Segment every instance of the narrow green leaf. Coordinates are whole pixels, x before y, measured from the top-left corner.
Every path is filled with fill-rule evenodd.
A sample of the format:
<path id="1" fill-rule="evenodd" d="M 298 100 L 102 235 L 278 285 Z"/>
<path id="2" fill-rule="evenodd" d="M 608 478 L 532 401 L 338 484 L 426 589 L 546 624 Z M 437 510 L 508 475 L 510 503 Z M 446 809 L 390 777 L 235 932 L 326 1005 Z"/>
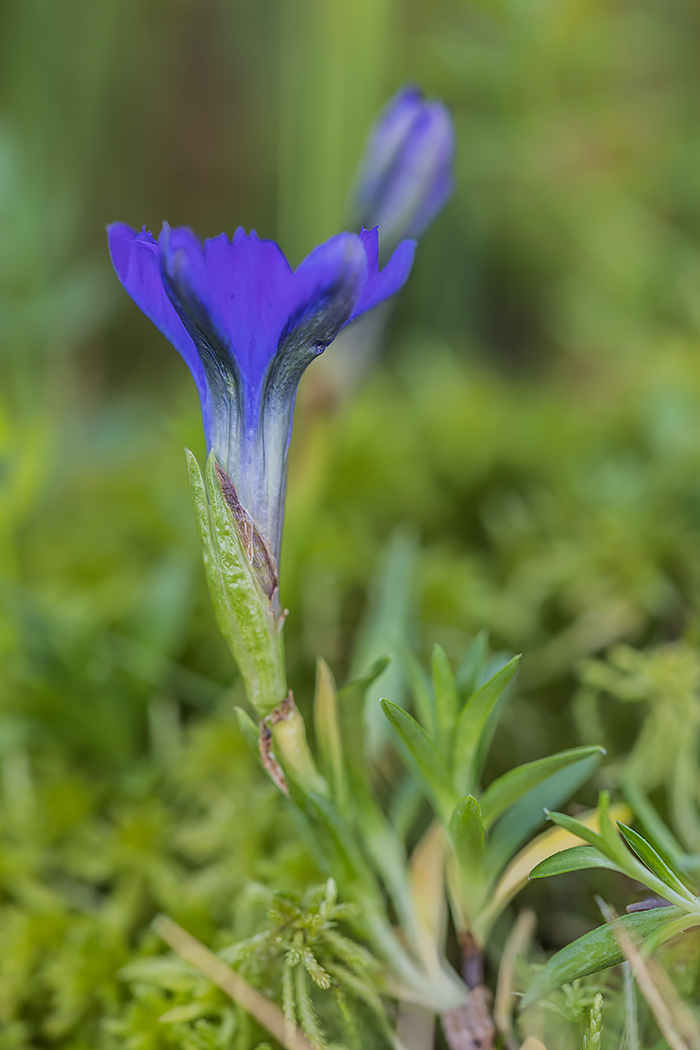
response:
<path id="1" fill-rule="evenodd" d="M 442 752 L 447 759 L 452 749 L 454 728 L 459 706 L 459 699 L 454 675 L 448 659 L 442 647 L 437 644 L 433 647 L 432 668 L 432 673 L 438 728 L 438 737 Z"/>
<path id="2" fill-rule="evenodd" d="M 391 655 L 383 655 L 376 660 L 363 675 L 355 678 L 346 683 L 338 693 L 339 697 L 356 690 L 362 694 L 374 684 L 387 668 L 391 661 Z"/>
<path id="3" fill-rule="evenodd" d="M 516 671 L 520 657 L 514 658 L 475 693 L 471 697 L 460 713 L 456 725 L 453 764 L 455 789 L 460 796 L 467 795 L 474 786 L 476 762 L 480 741 L 492 711 L 502 692 L 512 679 Z"/>
<path id="4" fill-rule="evenodd" d="M 363 711 L 365 703 L 366 692 L 382 674 L 390 662 L 391 657 L 385 656 L 376 661 L 365 675 L 351 681 L 338 691 L 337 696 L 341 738 L 343 746 L 346 767 L 353 779 L 363 783 L 365 790 L 369 789 L 369 769 L 365 753 L 365 745 Z"/>
<path id="5" fill-rule="evenodd" d="M 489 836 L 487 851 L 487 866 L 490 874 L 496 875 L 511 856 L 526 840 L 533 831 L 547 819 L 548 807 L 561 805 L 588 779 L 598 764 L 598 755 L 594 755 L 558 771 L 533 788 L 503 814 L 494 825 Z"/>
<path id="6" fill-rule="evenodd" d="M 402 708 L 388 700 L 382 699 L 381 704 L 385 714 L 401 741 L 416 773 L 425 786 L 426 792 L 433 802 L 438 816 L 447 824 L 456 800 L 446 764 L 437 748 L 426 732 L 413 717 Z"/>
<path id="7" fill-rule="evenodd" d="M 421 723 L 431 737 L 435 739 L 438 734 L 438 717 L 435 697 L 428 677 L 410 647 L 405 642 L 397 647 L 399 657 L 403 663 L 408 679 L 415 710 Z"/>
<path id="8" fill-rule="evenodd" d="M 492 783 L 481 796 L 481 808 L 484 822 L 487 827 L 505 810 L 534 787 L 555 773 L 581 760 L 594 755 L 602 756 L 606 753 L 603 748 L 592 746 L 571 749 L 518 767 L 510 771 Z"/>
<path id="9" fill-rule="evenodd" d="M 478 689 L 485 669 L 488 656 L 489 633 L 482 629 L 472 640 L 459 666 L 456 677 L 458 689 L 464 701 Z"/>
<path id="10" fill-rule="evenodd" d="M 348 806 L 347 779 L 341 738 L 336 687 L 330 668 L 323 659 L 319 658 L 317 662 L 316 686 L 314 700 L 314 727 L 321 760 L 322 771 L 331 784 L 334 802 L 342 812 L 346 813 Z"/>
<path id="11" fill-rule="evenodd" d="M 535 1002 L 565 984 L 622 962 L 624 957 L 616 935 L 616 930 L 623 930 L 636 944 L 665 925 L 671 926 L 682 914 L 678 907 L 665 907 L 623 916 L 611 923 L 597 928 L 567 946 L 552 957 L 538 974 L 522 1000 L 521 1009 L 526 1009 Z"/>
<path id="12" fill-rule="evenodd" d="M 424 798 L 422 789 L 410 771 L 406 770 L 394 791 L 389 806 L 388 817 L 400 841 L 405 842 L 417 817 Z"/>
<path id="13" fill-rule="evenodd" d="M 672 891 L 690 901 L 695 901 L 695 896 L 685 886 L 648 842 L 638 833 L 619 821 L 617 825 L 625 840 L 637 856 L 649 869 L 658 878 Z"/>
<path id="14" fill-rule="evenodd" d="M 530 872 L 529 879 L 542 878 L 589 868 L 604 868 L 620 872 L 619 866 L 592 846 L 575 846 L 557 853 L 541 862 Z"/>
<path id="15" fill-rule="evenodd" d="M 636 816 L 642 825 L 649 840 L 659 854 L 680 879 L 684 878 L 684 867 L 687 861 L 687 856 L 683 848 L 652 805 L 638 784 L 630 780 L 623 780 L 622 784 L 623 792 Z"/>
<path id="16" fill-rule="evenodd" d="M 600 833 L 606 844 L 608 854 L 624 867 L 629 859 L 629 855 L 622 843 L 619 833 L 613 824 L 609 814 L 610 800 L 610 793 L 602 790 L 599 795 L 598 808 L 598 816 Z"/>
<path id="17" fill-rule="evenodd" d="M 189 449 L 185 449 L 186 461 L 193 499 L 196 520 L 201 541 L 204 547 L 204 558 L 211 557 L 217 558 L 212 548 L 211 526 L 209 516 L 209 507 L 204 483 L 197 459 Z"/>
<path id="18" fill-rule="evenodd" d="M 485 847 L 485 829 L 479 804 L 473 796 L 466 796 L 457 803 L 450 819 L 449 830 L 459 865 L 468 879 L 482 874 Z"/>
<path id="19" fill-rule="evenodd" d="M 504 711 L 509 692 L 508 688 L 504 689 L 492 709 L 481 736 L 474 764 L 474 783 L 479 785 L 498 726 Z M 484 683 L 500 670 L 505 667 L 511 657 L 500 653 L 492 656 L 488 659 L 478 684 Z"/>
<path id="20" fill-rule="evenodd" d="M 505 864 L 536 828 L 544 822 L 548 811 L 563 804 L 587 781 L 599 763 L 599 756 L 595 754 L 560 770 L 529 791 L 500 817 L 491 829 L 488 839 L 486 865 L 489 874 L 495 876 L 500 872 Z"/>
<path id="21" fill-rule="evenodd" d="M 369 664 L 385 653 L 396 654 L 410 634 L 416 606 L 414 580 L 417 561 L 418 541 L 415 531 L 398 528 L 389 539 L 381 554 L 378 572 L 370 587 L 369 599 L 365 616 L 356 637 L 356 647 L 352 661 L 353 674 L 364 673 Z M 403 664 L 395 658 L 386 668 L 380 682 L 367 689 L 364 714 L 365 734 L 365 752 L 371 764 L 378 762 L 389 737 L 389 730 L 378 704 L 382 696 L 390 696 L 402 706 L 406 707 L 407 687 Z"/>
<path id="22" fill-rule="evenodd" d="M 611 856 L 606 843 L 602 836 L 574 818 L 562 813 L 546 811 L 548 818 L 554 823 L 582 839 L 615 862 L 615 855 Z"/>
<path id="23" fill-rule="evenodd" d="M 662 882 L 631 853 L 624 845 L 618 829 L 614 826 L 609 814 L 610 800 L 610 794 L 606 791 L 602 791 L 599 796 L 598 809 L 598 816 L 600 832 L 606 847 L 603 851 L 617 863 L 627 875 L 640 881 L 662 897 L 666 884 Z M 686 893 L 683 898 L 687 899 Z"/>

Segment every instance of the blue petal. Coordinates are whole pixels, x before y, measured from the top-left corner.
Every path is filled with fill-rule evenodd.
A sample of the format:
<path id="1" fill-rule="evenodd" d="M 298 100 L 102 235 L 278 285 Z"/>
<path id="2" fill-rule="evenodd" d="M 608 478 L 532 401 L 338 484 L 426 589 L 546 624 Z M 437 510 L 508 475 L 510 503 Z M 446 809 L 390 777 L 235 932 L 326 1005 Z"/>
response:
<path id="1" fill-rule="evenodd" d="M 305 367 L 333 340 L 343 326 L 398 290 L 409 274 L 415 244 L 406 240 L 395 252 L 384 270 L 378 271 L 378 230 L 340 234 L 314 249 L 294 272 L 276 243 L 238 229 L 231 242 L 224 234 L 202 243 L 189 229 L 164 226 L 157 242 L 145 230 L 138 234 L 120 223 L 109 228 L 110 247 L 116 271 L 129 294 L 181 353 L 192 371 L 201 397 L 207 443 L 234 483 L 241 503 L 258 524 L 276 557 L 279 549 L 288 445 L 296 390 Z"/>
<path id="2" fill-rule="evenodd" d="M 378 230 L 376 226 L 373 230 L 361 230 L 360 238 L 366 250 L 369 270 L 369 275 L 361 297 L 353 313 L 351 321 L 368 311 L 397 292 L 403 285 L 410 274 L 416 247 L 416 241 L 406 239 L 399 244 L 382 270 L 378 270 Z"/>
<path id="3" fill-rule="evenodd" d="M 254 231 L 249 236 L 239 227 L 230 243 L 225 234 L 201 243 L 189 229 L 171 229 L 165 224 L 159 239 L 163 275 L 172 303 L 205 360 L 213 356 L 221 367 L 234 369 L 241 387 L 250 424 L 254 425 L 263 385 L 270 386 L 269 369 L 273 361 L 276 376 L 293 361 L 297 382 L 308 362 L 330 343 L 352 313 L 367 277 L 367 258 L 355 234 L 341 234 L 315 249 L 294 272 L 276 243 L 260 239 Z"/>
<path id="4" fill-rule="evenodd" d="M 276 349 L 280 333 L 296 306 L 294 276 L 282 252 L 274 242 L 260 239 L 254 231 L 249 235 L 240 227 L 230 242 L 225 233 L 201 243 L 191 231 L 185 228 L 171 230 L 165 224 L 159 239 L 164 276 L 176 308 L 201 330 L 214 336 L 230 357 L 234 356 L 248 387 L 258 386 Z"/>
<path id="5" fill-rule="evenodd" d="M 369 226 L 378 225 L 382 232 L 384 250 L 392 248 L 404 237 L 420 237 L 445 202 L 453 189 L 452 167 L 455 148 L 454 128 L 449 112 L 441 102 L 428 102 L 417 87 L 410 86 L 400 90 L 380 115 L 371 132 L 362 165 L 355 203 L 358 220 Z"/>
<path id="6" fill-rule="evenodd" d="M 406 236 L 419 238 L 451 194 L 454 186 L 452 167 L 455 147 L 454 130 L 450 114 L 440 102 L 424 103 L 421 111 L 416 114 L 411 130 L 395 160 L 392 193 L 385 196 L 383 213 L 374 217 L 379 226 L 400 226 Z"/>
<path id="7" fill-rule="evenodd" d="M 144 228 L 138 233 L 126 224 L 114 223 L 107 227 L 109 249 L 116 273 L 126 291 L 143 312 L 180 353 L 191 371 L 201 400 L 205 433 L 210 433 L 212 407 L 206 375 L 196 346 L 169 299 L 162 280 L 158 246 L 152 234 Z"/>
<path id="8" fill-rule="evenodd" d="M 404 142 L 411 132 L 416 116 L 421 110 L 424 100 L 421 90 L 416 85 L 406 85 L 399 90 L 386 105 L 373 126 L 363 160 L 361 182 L 357 192 L 360 207 L 365 207 L 379 194 L 381 185 Z"/>
<path id="9" fill-rule="evenodd" d="M 356 234 L 340 233 L 316 248 L 303 260 L 294 274 L 297 292 L 297 305 L 280 336 L 274 367 L 276 373 L 283 363 L 298 373 L 296 383 L 309 362 L 329 345 L 354 313 L 372 274 L 372 263 L 368 256 L 364 242 Z"/>
<path id="10" fill-rule="evenodd" d="M 286 480 L 286 460 L 297 388 L 303 372 L 312 359 L 324 350 L 351 316 L 367 279 L 367 255 L 361 240 L 354 234 L 340 234 L 314 249 L 294 273 L 298 305 L 280 335 L 277 350 L 265 378 L 260 411 L 260 430 L 257 444 L 264 458 L 265 470 L 250 480 L 250 485 L 265 486 L 265 492 L 259 494 L 258 503 L 267 507 L 267 533 L 274 551 L 279 551 Z"/>

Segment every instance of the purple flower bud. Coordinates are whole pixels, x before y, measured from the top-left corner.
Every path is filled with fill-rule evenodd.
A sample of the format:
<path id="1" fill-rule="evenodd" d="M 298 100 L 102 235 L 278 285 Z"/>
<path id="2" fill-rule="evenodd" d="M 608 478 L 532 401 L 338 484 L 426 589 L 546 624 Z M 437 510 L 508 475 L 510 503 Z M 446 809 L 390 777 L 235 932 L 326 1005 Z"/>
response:
<path id="1" fill-rule="evenodd" d="M 378 230 L 339 234 L 313 250 L 294 271 L 277 244 L 239 228 L 230 242 L 225 234 L 202 242 L 187 228 L 172 229 L 165 223 L 157 241 L 145 228 L 139 233 L 119 222 L 107 227 L 110 250 L 116 273 L 128 294 L 182 355 L 192 374 L 200 397 L 207 446 L 234 484 L 239 502 L 257 525 L 276 559 L 279 555 L 288 445 L 297 386 L 307 365 L 329 345 L 344 326 L 396 292 L 406 280 L 412 264 L 415 242 L 406 240 L 397 247 L 383 270 L 378 267 Z"/>
<path id="2" fill-rule="evenodd" d="M 404 237 L 418 238 L 429 225 L 448 199 L 453 189 L 452 169 L 455 149 L 454 127 L 449 112 L 440 101 L 428 102 L 416 86 L 404 86 L 389 102 L 379 116 L 370 134 L 354 196 L 354 210 L 358 226 L 379 226 L 384 251 L 390 251 Z"/>

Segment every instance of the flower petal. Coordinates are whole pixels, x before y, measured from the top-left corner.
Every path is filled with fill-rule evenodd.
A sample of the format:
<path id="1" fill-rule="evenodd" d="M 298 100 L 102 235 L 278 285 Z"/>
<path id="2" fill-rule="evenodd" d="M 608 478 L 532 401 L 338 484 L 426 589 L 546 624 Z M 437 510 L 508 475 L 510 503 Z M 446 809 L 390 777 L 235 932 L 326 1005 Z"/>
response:
<path id="1" fill-rule="evenodd" d="M 114 223 L 107 227 L 109 248 L 114 267 L 122 285 L 138 306 L 184 357 L 191 369 L 200 366 L 196 348 L 173 307 L 164 288 L 160 269 L 158 245 L 150 232 L 144 228 L 138 233 L 126 224 Z"/>
<path id="2" fill-rule="evenodd" d="M 416 240 L 404 240 L 399 244 L 382 270 L 378 270 L 378 231 L 376 227 L 372 230 L 362 230 L 360 237 L 367 253 L 369 272 L 369 276 L 360 299 L 352 315 L 351 320 L 368 311 L 398 291 L 409 276 L 416 248 Z"/>
<path id="3" fill-rule="evenodd" d="M 357 221 L 366 226 L 378 225 L 382 232 L 383 253 L 388 254 L 403 238 L 420 236 L 444 204 L 453 189 L 452 166 L 455 148 L 454 126 L 448 110 L 440 101 L 428 102 L 418 88 L 409 86 L 400 90 L 388 104 L 373 127 L 362 163 L 360 179 L 355 192 L 355 213 Z"/>
<path id="4" fill-rule="evenodd" d="M 117 223 L 109 231 L 110 247 L 116 271 L 129 294 L 183 355 L 195 377 L 202 404 L 207 443 L 235 485 L 241 503 L 260 528 L 276 557 L 279 549 L 290 428 L 297 387 L 303 371 L 351 319 L 397 291 L 411 269 L 413 242 L 402 243 L 382 272 L 378 270 L 378 231 L 339 234 L 313 250 L 294 272 L 277 245 L 239 228 L 231 241 L 223 234 L 202 243 L 188 228 L 173 228 L 164 223 L 158 242 L 144 230 L 139 234 Z"/>
<path id="5" fill-rule="evenodd" d="M 280 544 L 287 456 L 296 391 L 303 372 L 312 359 L 324 350 L 350 318 L 367 281 L 368 263 L 365 249 L 358 235 L 344 233 L 332 238 L 312 251 L 294 273 L 297 306 L 280 337 L 278 347 L 265 379 L 260 415 L 266 477 L 257 481 L 267 486 L 266 494 L 257 501 L 268 508 L 268 518 L 264 521 L 274 551 L 278 551 Z"/>
<path id="6" fill-rule="evenodd" d="M 382 197 L 382 186 L 398 153 L 406 139 L 410 135 L 416 116 L 424 102 L 422 91 L 415 85 L 409 84 L 401 88 L 388 102 L 376 120 L 371 131 L 362 165 L 362 177 L 356 192 L 358 207 L 364 211 L 372 210 L 372 202 Z"/>
<path id="7" fill-rule="evenodd" d="M 452 165 L 455 147 L 454 129 L 450 115 L 441 102 L 424 103 L 422 111 L 415 118 L 412 129 L 396 159 L 392 193 L 386 196 L 381 211 L 373 219 L 382 229 L 389 227 L 402 230 L 404 236 L 419 237 L 443 206 L 453 190 L 454 184 Z"/>
<path id="8" fill-rule="evenodd" d="M 211 428 L 211 402 L 206 375 L 196 346 L 173 306 L 163 284 L 158 245 L 151 233 L 144 228 L 138 233 L 126 224 L 116 222 L 107 227 L 109 250 L 118 278 L 126 291 L 143 312 L 180 353 L 192 373 L 201 401 L 206 433 Z"/>
<path id="9" fill-rule="evenodd" d="M 214 315 L 225 332 L 242 373 L 252 385 L 259 385 L 277 348 L 278 342 L 290 314 L 296 309 L 298 296 L 292 270 L 276 242 L 259 238 L 254 230 L 249 235 L 239 226 L 230 242 L 225 235 L 206 241 L 204 247 L 206 271 Z"/>
<path id="10" fill-rule="evenodd" d="M 212 408 L 204 422 L 208 449 L 214 449 L 226 471 L 230 470 L 227 452 L 231 444 L 232 436 L 243 416 L 242 407 L 245 391 L 240 369 L 230 347 L 227 333 L 212 304 L 213 299 L 203 246 L 194 233 L 186 227 L 172 228 L 165 222 L 158 239 L 162 280 L 171 303 L 193 341 L 206 379 L 207 403 Z"/>
<path id="11" fill-rule="evenodd" d="M 314 350 L 313 356 L 325 349 L 352 315 L 371 273 L 371 265 L 364 244 L 356 234 L 342 232 L 317 247 L 303 261 L 294 273 L 298 303 L 295 315 L 291 318 L 280 344 L 292 339 L 298 345 L 302 338 L 307 339 Z"/>

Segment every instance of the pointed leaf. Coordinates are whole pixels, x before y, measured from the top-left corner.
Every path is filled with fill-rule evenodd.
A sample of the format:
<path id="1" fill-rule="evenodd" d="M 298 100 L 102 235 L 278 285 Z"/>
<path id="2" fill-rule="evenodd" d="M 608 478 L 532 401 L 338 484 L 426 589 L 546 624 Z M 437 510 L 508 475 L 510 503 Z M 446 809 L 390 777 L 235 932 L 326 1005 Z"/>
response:
<path id="1" fill-rule="evenodd" d="M 328 784 L 318 769 L 308 743 L 305 722 L 291 694 L 277 710 L 271 726 L 271 742 L 275 758 L 283 770 L 288 788 L 290 779 L 298 786 L 301 792 L 312 791 L 325 795 L 329 794 Z M 261 748 L 265 762 L 265 749 Z"/>
<path id="2" fill-rule="evenodd" d="M 346 766 L 353 782 L 353 794 L 356 789 L 355 782 L 362 784 L 365 790 L 369 790 L 369 769 L 365 754 L 365 740 L 363 730 L 363 711 L 366 692 L 382 674 L 390 662 L 390 656 L 385 656 L 378 659 L 364 675 L 347 683 L 337 694 L 339 719 Z"/>
<path id="3" fill-rule="evenodd" d="M 624 867 L 629 858 L 628 850 L 626 851 L 619 834 L 611 819 L 609 812 L 610 806 L 610 793 L 605 790 L 600 792 L 598 804 L 600 833 L 606 843 L 607 848 L 606 852 Z"/>
<path id="4" fill-rule="evenodd" d="M 458 802 L 451 816 L 449 827 L 450 833 L 459 865 L 468 878 L 476 875 L 481 876 L 485 846 L 485 836 L 484 825 L 479 804 L 473 796 L 467 796 Z"/>
<path id="5" fill-rule="evenodd" d="M 481 796 L 481 808 L 484 822 L 487 827 L 506 809 L 533 788 L 558 771 L 594 755 L 602 756 L 606 753 L 602 748 L 594 746 L 574 748 L 518 767 L 510 771 L 492 783 Z"/>
<path id="6" fill-rule="evenodd" d="M 452 748 L 454 728 L 459 705 L 459 701 L 456 683 L 449 661 L 442 647 L 436 644 L 433 649 L 432 672 L 438 728 L 438 737 L 443 754 L 448 757 Z"/>
<path id="7" fill-rule="evenodd" d="M 695 901 L 695 896 L 685 886 L 648 842 L 644 838 L 631 828 L 618 821 L 617 826 L 625 840 L 633 851 L 648 868 L 655 875 L 673 892 L 690 901 Z"/>
<path id="8" fill-rule="evenodd" d="M 575 846 L 561 852 L 557 853 L 538 864 L 530 873 L 529 879 L 541 878 L 590 868 L 604 868 L 620 872 L 621 870 L 614 862 L 593 847 L 589 846 Z"/>
<path id="9" fill-rule="evenodd" d="M 503 691 L 515 674 L 520 657 L 515 657 L 472 696 L 462 710 L 457 720 L 453 760 L 454 780 L 456 791 L 460 796 L 468 794 L 474 786 L 476 762 L 480 741 L 489 719 L 490 714 Z"/>
<path id="10" fill-rule="evenodd" d="M 383 655 L 374 662 L 364 674 L 351 680 L 345 684 L 339 692 L 339 696 L 351 691 L 358 691 L 363 693 L 374 684 L 387 668 L 391 661 L 391 655 Z"/>
<path id="11" fill-rule="evenodd" d="M 490 874 L 496 876 L 514 853 L 527 839 L 533 831 L 545 821 L 548 807 L 558 807 L 568 800 L 591 775 L 599 764 L 599 755 L 595 754 L 555 773 L 529 791 L 500 817 L 489 833 L 487 852 L 487 867 Z"/>
<path id="12" fill-rule="evenodd" d="M 424 796 L 420 786 L 410 771 L 406 770 L 395 789 L 389 805 L 388 817 L 397 835 L 402 842 L 406 841 L 424 800 Z"/>
<path id="13" fill-rule="evenodd" d="M 379 570 L 371 587 L 367 611 L 357 636 L 357 644 L 352 663 L 353 673 L 363 672 L 370 662 L 387 653 L 395 654 L 410 634 L 416 603 L 414 582 L 418 547 L 417 537 L 413 531 L 399 528 L 389 539 L 381 555 Z M 394 659 L 387 667 L 380 681 L 367 689 L 364 717 L 365 727 L 365 751 L 371 763 L 377 761 L 388 741 L 388 728 L 378 705 L 381 696 L 390 696 L 401 705 L 405 706 L 407 685 L 401 661 Z"/>
<path id="14" fill-rule="evenodd" d="M 448 769 L 438 749 L 418 722 L 403 709 L 390 701 L 383 699 L 381 703 L 384 712 L 401 741 L 417 775 L 424 785 L 427 793 L 433 802 L 438 816 L 447 824 L 456 800 L 450 781 Z"/>
<path id="15" fill-rule="evenodd" d="M 509 690 L 504 689 L 492 709 L 481 736 L 474 765 L 474 779 L 475 785 L 479 783 L 488 759 L 489 752 L 508 698 Z M 478 685 L 486 682 L 498 672 L 505 667 L 511 658 L 512 654 L 507 655 L 500 653 L 492 656 L 488 659 L 478 683 Z"/>
<path id="16" fill-rule="evenodd" d="M 341 740 L 337 696 L 335 682 L 329 667 L 323 659 L 319 658 L 317 662 L 317 674 L 314 701 L 314 727 L 321 760 L 322 770 L 332 786 L 332 795 L 335 803 L 342 812 L 347 813 L 348 799 L 347 780 Z"/>
<path id="17" fill-rule="evenodd" d="M 488 657 L 489 641 L 489 633 L 483 629 L 472 640 L 459 666 L 456 677 L 459 691 L 461 695 L 465 700 L 473 694 L 480 685 Z"/>
<path id="18" fill-rule="evenodd" d="M 649 840 L 660 855 L 680 879 L 684 878 L 684 867 L 687 861 L 687 855 L 678 841 L 651 804 L 647 797 L 636 783 L 630 780 L 624 780 L 622 785 L 625 796 L 629 802 L 636 816 L 642 825 Z"/>
<path id="19" fill-rule="evenodd" d="M 671 926 L 682 914 L 680 908 L 666 907 L 623 916 L 611 923 L 595 929 L 555 954 L 538 974 L 524 996 L 521 1006 L 523 1010 L 566 983 L 618 964 L 624 959 L 615 931 L 621 929 L 636 943 L 667 925 Z"/>
<path id="20" fill-rule="evenodd" d="M 409 682 L 415 710 L 422 725 L 433 739 L 437 738 L 438 732 L 438 717 L 435 697 L 428 677 L 417 659 L 407 644 L 404 643 L 398 647 L 399 656 L 403 663 Z"/>
<path id="21" fill-rule="evenodd" d="M 605 841 L 601 835 L 574 818 L 562 813 L 547 811 L 547 816 L 552 822 L 570 832 L 596 848 L 602 853 L 615 862 L 615 856 L 611 857 Z"/>
<path id="22" fill-rule="evenodd" d="M 617 863 L 627 875 L 640 881 L 659 895 L 664 896 L 665 884 L 659 881 L 650 870 L 640 863 L 636 856 L 625 848 L 619 832 L 613 823 L 609 813 L 610 805 L 610 795 L 608 791 L 600 791 L 598 806 L 600 834 L 604 842 L 603 852 Z"/>

